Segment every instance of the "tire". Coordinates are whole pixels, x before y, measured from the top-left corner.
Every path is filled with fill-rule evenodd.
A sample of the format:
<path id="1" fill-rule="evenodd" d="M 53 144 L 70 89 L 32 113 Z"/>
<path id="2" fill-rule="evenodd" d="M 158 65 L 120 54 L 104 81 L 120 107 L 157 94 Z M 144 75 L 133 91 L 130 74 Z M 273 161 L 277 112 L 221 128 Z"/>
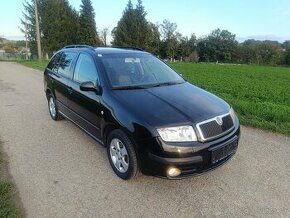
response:
<path id="1" fill-rule="evenodd" d="M 116 129 L 111 132 L 108 136 L 107 145 L 107 153 L 110 164 L 113 170 L 117 176 L 124 180 L 129 180 L 137 177 L 139 173 L 139 166 L 137 157 L 133 142 L 122 130 Z"/>
<path id="2" fill-rule="evenodd" d="M 48 108 L 51 118 L 56 121 L 61 119 L 62 118 L 60 114 L 59 113 L 55 98 L 54 97 L 52 94 L 49 94 L 48 97 Z"/>

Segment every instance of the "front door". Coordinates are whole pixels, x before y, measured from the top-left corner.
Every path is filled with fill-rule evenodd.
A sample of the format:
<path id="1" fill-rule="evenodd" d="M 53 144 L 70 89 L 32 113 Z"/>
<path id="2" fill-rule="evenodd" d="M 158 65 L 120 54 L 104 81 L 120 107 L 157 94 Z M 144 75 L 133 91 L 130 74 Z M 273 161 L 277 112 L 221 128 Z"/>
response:
<path id="1" fill-rule="evenodd" d="M 73 78 L 74 79 L 70 81 L 69 86 L 72 90 L 72 92 L 69 97 L 68 102 L 69 107 L 72 111 L 74 121 L 84 129 L 92 136 L 96 139 L 101 139 L 100 123 L 102 107 L 100 100 L 101 97 L 93 91 L 84 91 L 80 90 L 80 84 L 84 82 L 92 82 L 96 85 L 98 85 L 98 74 L 96 66 L 93 58 L 89 54 L 81 53 L 78 58 L 75 67 Z"/>

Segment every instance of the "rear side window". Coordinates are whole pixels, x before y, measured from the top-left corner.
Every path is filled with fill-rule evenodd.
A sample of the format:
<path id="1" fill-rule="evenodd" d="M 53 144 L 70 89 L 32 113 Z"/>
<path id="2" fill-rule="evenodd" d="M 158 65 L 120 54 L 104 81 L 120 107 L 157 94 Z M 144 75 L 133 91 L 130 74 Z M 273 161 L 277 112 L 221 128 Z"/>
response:
<path id="1" fill-rule="evenodd" d="M 72 73 L 70 69 L 71 69 L 72 62 L 73 62 L 77 55 L 77 53 L 69 52 L 64 52 L 60 59 L 59 64 L 58 73 L 66 77 L 70 78 L 72 77 Z"/>
<path id="2" fill-rule="evenodd" d="M 49 69 L 53 71 L 53 72 L 57 72 L 58 66 L 58 62 L 62 53 L 58 52 L 60 53 L 58 53 L 55 55 L 54 56 L 49 63 L 47 67 Z"/>
<path id="3" fill-rule="evenodd" d="M 75 81 L 80 83 L 85 82 L 92 82 L 96 85 L 98 78 L 97 70 L 94 62 L 92 58 L 88 55 L 84 54 L 80 54 L 80 55 L 77 61 L 74 74 L 74 79 Z"/>

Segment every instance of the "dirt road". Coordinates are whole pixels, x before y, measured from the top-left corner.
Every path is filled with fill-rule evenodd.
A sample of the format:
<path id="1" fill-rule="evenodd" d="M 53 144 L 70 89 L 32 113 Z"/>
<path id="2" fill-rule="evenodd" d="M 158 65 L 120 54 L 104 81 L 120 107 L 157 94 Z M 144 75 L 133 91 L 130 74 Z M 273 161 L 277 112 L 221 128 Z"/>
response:
<path id="1" fill-rule="evenodd" d="M 52 121 L 48 114 L 47 105 L 43 89 L 42 75 L 40 71 L 30 69 L 15 63 L 0 62 L 0 137 L 4 144 L 4 150 L 9 158 L 10 171 L 17 186 L 28 217 L 213 217 L 217 216 L 226 217 L 290 217 L 290 138 L 284 136 L 246 127 L 242 127 L 242 137 L 237 155 L 226 165 L 208 174 L 186 180 L 172 181 L 151 177 L 142 176 L 139 180 L 131 182 L 123 181 L 116 177 L 108 163 L 105 149 L 99 145 L 69 121 L 64 120 L 58 122 Z"/>

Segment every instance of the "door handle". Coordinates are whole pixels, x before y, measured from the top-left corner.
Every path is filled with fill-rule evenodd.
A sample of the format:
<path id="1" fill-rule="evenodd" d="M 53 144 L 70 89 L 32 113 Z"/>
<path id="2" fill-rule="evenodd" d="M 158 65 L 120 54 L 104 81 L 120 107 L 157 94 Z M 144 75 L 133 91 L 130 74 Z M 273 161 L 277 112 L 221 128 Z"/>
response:
<path id="1" fill-rule="evenodd" d="M 73 93 L 73 89 L 70 87 L 67 88 L 69 94 L 72 94 Z"/>

